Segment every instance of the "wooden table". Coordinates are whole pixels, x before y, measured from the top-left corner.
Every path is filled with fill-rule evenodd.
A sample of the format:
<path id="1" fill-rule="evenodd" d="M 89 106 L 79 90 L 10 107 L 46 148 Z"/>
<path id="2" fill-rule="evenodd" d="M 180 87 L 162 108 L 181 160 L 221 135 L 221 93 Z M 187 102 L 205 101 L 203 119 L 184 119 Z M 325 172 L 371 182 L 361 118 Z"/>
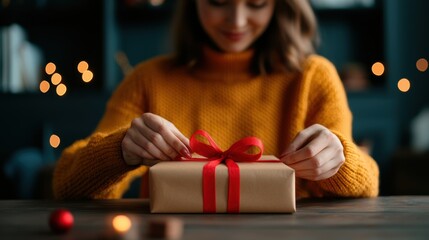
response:
<path id="1" fill-rule="evenodd" d="M 297 212 L 293 214 L 150 214 L 147 201 L 135 199 L 84 201 L 75 201 L 71 202 L 35 200 L 0 200 L 0 239 L 103 239 L 111 224 L 110 220 L 117 214 L 127 214 L 133 221 L 134 233 L 138 232 L 140 239 L 149 239 L 145 236 L 148 220 L 159 217 L 174 216 L 182 219 L 185 224 L 183 239 L 196 239 L 200 240 L 221 239 L 337 239 L 429 239 L 429 196 L 393 196 L 370 199 L 349 199 L 305 200 L 297 203 Z M 74 214 L 75 220 L 74 228 L 68 233 L 64 235 L 56 235 L 50 232 L 47 220 L 50 212 L 59 207 L 68 208 Z"/>

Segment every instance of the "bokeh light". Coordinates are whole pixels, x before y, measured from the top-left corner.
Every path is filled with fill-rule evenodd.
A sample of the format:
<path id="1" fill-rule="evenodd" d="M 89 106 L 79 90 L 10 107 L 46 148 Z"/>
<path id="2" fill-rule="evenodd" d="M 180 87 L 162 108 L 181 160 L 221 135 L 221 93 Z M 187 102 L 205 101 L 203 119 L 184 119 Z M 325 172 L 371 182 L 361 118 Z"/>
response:
<path id="1" fill-rule="evenodd" d="M 425 72 L 428 68 L 428 62 L 425 58 L 421 58 L 417 60 L 416 64 L 416 68 L 421 72 Z"/>
<path id="2" fill-rule="evenodd" d="M 132 224 L 130 218 L 124 215 L 118 215 L 114 217 L 112 223 L 113 228 L 118 232 L 122 233 L 126 232 L 131 228 Z"/>
<path id="3" fill-rule="evenodd" d="M 90 82 L 93 78 L 93 73 L 89 70 L 85 71 L 82 74 L 82 80 L 85 82 Z"/>
<path id="4" fill-rule="evenodd" d="M 377 76 L 379 76 L 383 75 L 384 71 L 385 71 L 385 67 L 384 67 L 383 63 L 379 62 L 377 62 L 373 64 L 371 69 L 373 74 Z"/>
<path id="5" fill-rule="evenodd" d="M 56 148 L 60 145 L 60 141 L 61 141 L 59 136 L 54 134 L 53 133 L 50 137 L 49 142 L 51 147 Z"/>
<path id="6" fill-rule="evenodd" d="M 39 85 L 39 88 L 42 93 L 45 93 L 49 91 L 50 87 L 50 83 L 48 81 L 44 80 L 42 80 Z"/>
<path id="7" fill-rule="evenodd" d="M 53 85 L 57 85 L 61 82 L 62 78 L 62 76 L 58 73 L 54 73 L 51 78 L 51 81 Z"/>
<path id="8" fill-rule="evenodd" d="M 78 64 L 77 68 L 80 73 L 83 73 L 88 70 L 89 66 L 89 65 L 86 61 L 82 61 Z"/>
<path id="9" fill-rule="evenodd" d="M 62 96 L 67 92 L 67 88 L 66 85 L 65 85 L 61 83 L 62 84 L 59 84 L 56 88 L 56 92 L 58 96 Z"/>
<path id="10" fill-rule="evenodd" d="M 409 80 L 405 78 L 403 78 L 399 80 L 397 84 L 398 88 L 401 92 L 408 92 L 411 86 L 411 84 Z"/>
<path id="11" fill-rule="evenodd" d="M 150 5 L 154 6 L 158 6 L 162 5 L 165 1 L 163 0 L 149 0 Z"/>
<path id="12" fill-rule="evenodd" d="M 49 75 L 53 74 L 56 70 L 56 65 L 54 63 L 50 62 L 47 64 L 46 64 L 45 68 L 45 72 Z"/>

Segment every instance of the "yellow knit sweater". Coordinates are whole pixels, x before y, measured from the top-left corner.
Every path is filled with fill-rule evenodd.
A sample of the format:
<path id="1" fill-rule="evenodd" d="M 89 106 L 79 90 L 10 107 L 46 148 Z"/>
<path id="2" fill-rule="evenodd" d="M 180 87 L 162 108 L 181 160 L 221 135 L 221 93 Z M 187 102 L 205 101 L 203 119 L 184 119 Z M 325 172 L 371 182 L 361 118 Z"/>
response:
<path id="1" fill-rule="evenodd" d="M 343 86 L 333 65 L 322 57 L 314 55 L 307 59 L 302 74 L 275 73 L 265 76 L 253 76 L 249 70 L 252 51 L 235 54 L 218 53 L 207 48 L 204 52 L 204 61 L 191 71 L 187 68 L 174 66 L 170 57 L 158 57 L 140 64 L 120 85 L 109 100 L 103 117 L 93 134 L 85 139 L 78 141 L 63 151 L 55 169 L 53 186 L 55 197 L 60 199 L 99 198 L 120 198 L 127 189 L 134 178 L 145 173 L 148 168 L 127 166 L 122 157 L 121 142 L 132 119 L 138 117 L 145 112 L 157 114 L 172 122 L 188 138 L 197 128 L 209 132 L 222 149 L 226 150 L 232 143 L 246 136 L 256 136 L 264 142 L 265 154 L 279 155 L 295 137 L 298 132 L 315 123 L 322 124 L 338 136 L 344 146 L 345 162 L 336 175 L 328 179 L 316 182 L 297 179 L 296 193 L 298 198 L 305 197 L 339 196 L 350 197 L 366 197 L 378 195 L 379 173 L 377 165 L 371 157 L 359 150 L 352 140 L 352 118 Z"/>

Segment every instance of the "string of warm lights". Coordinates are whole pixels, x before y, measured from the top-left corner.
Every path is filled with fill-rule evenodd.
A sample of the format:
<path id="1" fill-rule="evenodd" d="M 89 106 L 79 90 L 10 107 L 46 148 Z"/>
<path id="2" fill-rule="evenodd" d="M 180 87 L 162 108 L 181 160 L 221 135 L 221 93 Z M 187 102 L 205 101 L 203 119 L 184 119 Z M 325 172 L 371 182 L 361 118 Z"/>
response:
<path id="1" fill-rule="evenodd" d="M 67 91 L 67 87 L 64 83 L 60 82 L 62 81 L 62 75 L 57 72 L 56 71 L 56 66 L 54 63 L 50 62 L 46 64 L 45 69 L 46 74 L 50 75 L 51 76 L 51 80 L 50 82 L 46 80 L 42 80 L 39 85 L 39 88 L 42 93 L 46 93 L 50 90 L 51 86 L 51 84 L 55 86 L 56 86 L 56 92 L 58 96 L 64 96 Z M 77 66 L 78 71 L 82 74 L 82 80 L 86 83 L 91 82 L 94 76 L 92 71 L 90 70 L 89 69 L 89 64 L 85 61 L 80 61 L 78 65 Z"/>
<path id="2" fill-rule="evenodd" d="M 56 72 L 57 68 L 53 62 L 46 63 L 45 70 L 46 74 L 50 77 L 50 81 L 42 80 L 39 85 L 39 88 L 42 93 L 46 93 L 50 90 L 51 86 L 56 86 L 56 94 L 61 97 L 65 95 L 67 91 L 67 87 L 62 81 L 62 76 L 60 73 Z M 85 61 L 80 61 L 77 66 L 77 70 L 82 74 L 82 78 L 83 82 L 88 83 L 92 81 L 93 77 L 93 72 L 89 70 L 89 64 Z M 52 134 L 49 139 L 49 143 L 51 147 L 56 148 L 60 145 L 61 140 L 59 136 L 55 134 Z"/>
<path id="3" fill-rule="evenodd" d="M 87 83 L 91 81 L 93 78 L 93 72 L 89 70 L 89 64 L 85 61 L 80 61 L 77 67 L 78 71 L 82 74 L 82 80 Z"/>
<path id="4" fill-rule="evenodd" d="M 50 61 L 45 67 L 46 74 L 51 75 L 51 82 L 43 79 L 40 83 L 40 91 L 43 93 L 47 93 L 52 85 L 56 86 L 56 92 L 58 96 L 63 96 L 67 92 L 67 88 L 65 84 L 61 82 L 63 77 L 58 73 L 56 71 L 56 65 Z M 93 72 L 89 70 L 89 64 L 85 61 L 80 61 L 77 66 L 78 72 L 82 74 L 82 80 L 86 83 L 92 81 L 93 77 Z M 398 91 L 404 92 L 408 92 L 411 87 L 411 83 L 409 79 L 405 78 L 401 78 L 397 83 Z M 385 67 L 383 63 L 379 62 L 375 62 L 371 68 L 372 73 L 376 76 L 382 76 L 385 72 Z M 421 58 L 416 61 L 416 67 L 418 71 L 423 72 L 427 71 L 428 67 L 428 62 L 425 58 Z M 60 143 L 60 138 L 58 135 L 52 134 L 50 138 L 50 144 L 53 148 L 57 148 Z"/>

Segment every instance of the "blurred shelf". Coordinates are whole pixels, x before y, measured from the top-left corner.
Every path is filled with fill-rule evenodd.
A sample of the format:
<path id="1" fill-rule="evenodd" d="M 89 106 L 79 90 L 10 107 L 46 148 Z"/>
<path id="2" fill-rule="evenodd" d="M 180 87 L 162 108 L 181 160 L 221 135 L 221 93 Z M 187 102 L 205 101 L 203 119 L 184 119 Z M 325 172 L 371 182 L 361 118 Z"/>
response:
<path id="1" fill-rule="evenodd" d="M 374 5 L 370 7 L 366 7 L 362 5 L 358 5 L 351 7 L 315 7 L 315 13 L 318 20 L 319 30 L 322 39 L 319 49 L 320 54 L 333 61 L 341 75 L 346 73 L 346 69 L 351 66 L 355 66 L 354 71 L 357 67 L 362 70 L 361 74 L 365 74 L 371 87 L 378 88 L 387 88 L 388 84 L 388 75 L 386 74 L 380 77 L 374 76 L 371 70 L 372 65 L 376 62 L 380 62 L 385 63 L 386 56 L 385 51 L 385 33 L 384 10 L 380 1 L 375 1 Z"/>
<path id="2" fill-rule="evenodd" d="M 109 94 L 102 92 L 83 92 L 69 93 L 61 97 L 51 94 L 43 94 L 39 92 L 32 92 L 30 93 L 20 93 L 16 94 L 6 93 L 0 93 L 0 109 L 2 109 L 2 115 L 8 117 L 2 118 L 2 133 L 0 153 L 0 163 L 4 160 L 6 160 L 8 155 L 19 149 L 30 147 L 36 147 L 40 148 L 47 143 L 42 143 L 43 138 L 42 134 L 43 130 L 46 126 L 50 126 L 54 132 L 61 137 L 61 148 L 69 145 L 77 139 L 84 138 L 94 130 L 104 111 Z"/>

